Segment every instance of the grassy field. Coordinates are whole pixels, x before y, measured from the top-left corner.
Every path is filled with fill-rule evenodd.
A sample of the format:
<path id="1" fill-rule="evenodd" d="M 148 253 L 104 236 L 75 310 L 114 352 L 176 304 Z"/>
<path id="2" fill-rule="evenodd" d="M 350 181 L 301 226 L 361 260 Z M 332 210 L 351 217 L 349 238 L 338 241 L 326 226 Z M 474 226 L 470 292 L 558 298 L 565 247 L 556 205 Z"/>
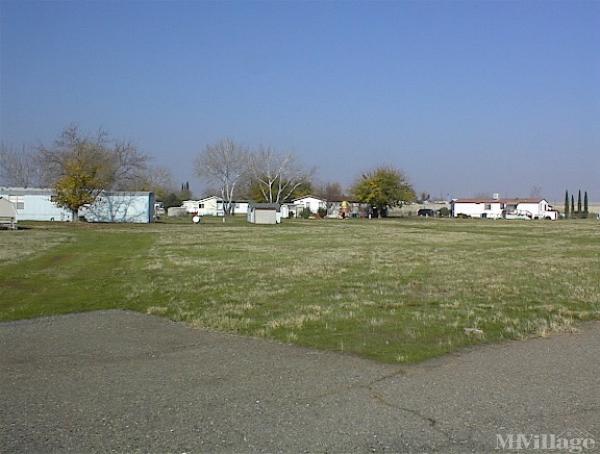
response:
<path id="1" fill-rule="evenodd" d="M 254 226 L 238 220 L 222 224 L 218 218 L 205 224 L 104 225 L 31 223 L 25 231 L 0 231 L 0 321 L 71 312 L 113 308 L 129 309 L 185 321 L 195 326 L 262 337 L 324 349 L 349 352 L 389 362 L 414 362 L 478 343 L 547 335 L 552 332 L 574 330 L 578 320 L 600 319 L 600 223 L 589 221 L 527 222 L 460 220 L 289 221 L 279 226 Z M 481 328 L 483 335 L 465 335 L 464 328 Z"/>

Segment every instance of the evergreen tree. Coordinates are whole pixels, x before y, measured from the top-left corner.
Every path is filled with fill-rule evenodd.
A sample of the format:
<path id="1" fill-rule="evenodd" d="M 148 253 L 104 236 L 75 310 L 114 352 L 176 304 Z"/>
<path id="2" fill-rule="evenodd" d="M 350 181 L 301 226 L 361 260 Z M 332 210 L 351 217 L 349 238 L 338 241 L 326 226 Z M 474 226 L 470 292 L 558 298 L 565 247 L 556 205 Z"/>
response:
<path id="1" fill-rule="evenodd" d="M 581 191 L 580 189 L 578 193 L 577 210 L 577 217 L 582 217 L 582 202 L 581 195 Z"/>
<path id="2" fill-rule="evenodd" d="M 568 218 L 569 216 L 569 194 L 567 189 L 565 192 L 564 210 L 564 214 L 565 218 Z"/>
<path id="3" fill-rule="evenodd" d="M 584 217 L 587 218 L 589 214 L 588 195 L 587 191 L 585 191 L 584 196 Z"/>
<path id="4" fill-rule="evenodd" d="M 574 197 L 572 193 L 571 195 L 571 217 L 574 217 L 575 209 Z"/>

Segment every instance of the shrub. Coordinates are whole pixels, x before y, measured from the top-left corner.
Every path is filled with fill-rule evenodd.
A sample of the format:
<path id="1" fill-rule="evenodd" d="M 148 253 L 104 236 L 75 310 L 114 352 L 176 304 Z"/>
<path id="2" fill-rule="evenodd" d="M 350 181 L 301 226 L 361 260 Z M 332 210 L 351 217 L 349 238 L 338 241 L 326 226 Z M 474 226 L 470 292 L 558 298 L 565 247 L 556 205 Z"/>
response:
<path id="1" fill-rule="evenodd" d="M 443 207 L 438 210 L 438 215 L 441 217 L 449 217 L 450 215 L 450 209 L 446 207 Z"/>
<path id="2" fill-rule="evenodd" d="M 320 218 L 325 218 L 327 214 L 327 209 L 322 207 L 319 207 L 317 213 Z"/>
<path id="3" fill-rule="evenodd" d="M 306 207 L 307 208 L 303 208 L 299 215 L 302 219 L 308 219 L 312 214 L 310 208 Z"/>

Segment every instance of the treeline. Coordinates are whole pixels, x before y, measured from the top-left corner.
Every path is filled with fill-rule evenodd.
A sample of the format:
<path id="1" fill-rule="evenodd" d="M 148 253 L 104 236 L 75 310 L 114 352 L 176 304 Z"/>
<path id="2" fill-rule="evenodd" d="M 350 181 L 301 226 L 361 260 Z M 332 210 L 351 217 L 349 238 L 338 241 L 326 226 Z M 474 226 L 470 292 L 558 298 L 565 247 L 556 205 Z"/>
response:
<path id="1" fill-rule="evenodd" d="M 569 191 L 567 190 L 565 191 L 564 212 L 565 218 L 582 219 L 588 218 L 589 214 L 589 206 L 588 195 L 587 191 L 584 192 L 583 205 L 582 204 L 582 194 L 581 189 L 579 189 L 577 199 L 577 207 L 575 203 L 574 195 L 572 193 L 569 197 Z"/>
<path id="2" fill-rule="evenodd" d="M 193 198 L 188 181 L 177 187 L 168 169 L 153 165 L 150 157 L 129 141 L 113 139 L 103 129 L 93 134 L 84 134 L 76 125 L 66 127 L 52 145 L 41 145 L 30 148 L 12 149 L 4 145 L 0 146 L 0 185 L 24 187 L 53 187 L 57 204 L 72 211 L 74 217 L 81 206 L 93 202 L 100 192 L 108 190 L 121 191 L 152 191 L 165 207 L 180 206 L 183 200 Z M 224 202 L 224 212 L 229 215 L 232 211 L 232 202 L 242 199 L 274 203 L 283 203 L 308 194 L 330 200 L 352 199 L 373 205 L 381 214 L 388 207 L 415 200 L 415 192 L 406 175 L 399 169 L 389 166 L 383 166 L 364 172 L 346 192 L 339 182 L 315 183 L 315 168 L 305 168 L 294 153 L 278 151 L 271 147 L 262 146 L 251 148 L 226 138 L 204 148 L 195 159 L 195 172 L 207 188 L 205 195 L 220 195 Z"/>
<path id="3" fill-rule="evenodd" d="M 401 170 L 388 166 L 380 167 L 362 174 L 352 186 L 348 194 L 344 193 L 341 185 L 337 182 L 330 182 L 318 185 L 313 183 L 314 169 L 307 169 L 299 161 L 293 153 L 278 151 L 271 147 L 260 146 L 254 149 L 239 144 L 226 137 L 215 144 L 207 145 L 196 159 L 196 172 L 199 177 L 216 188 L 213 192 L 222 196 L 225 214 L 231 214 L 232 204 L 236 199 L 247 199 L 270 203 L 284 203 L 305 195 L 310 194 L 329 200 L 340 200 L 351 197 L 376 207 L 380 214 L 385 208 L 415 199 L 415 192 L 407 177 Z"/>
<path id="4" fill-rule="evenodd" d="M 122 191 L 153 191 L 159 199 L 166 200 L 170 198 L 178 200 L 189 195 L 189 185 L 178 190 L 168 169 L 152 165 L 150 156 L 139 150 L 136 145 L 128 141 L 111 138 L 106 131 L 100 130 L 93 134 L 83 134 L 75 124 L 64 129 L 57 139 L 50 145 L 41 145 L 29 148 L 13 149 L 4 144 L 0 145 L 0 184 L 5 186 L 28 187 L 54 187 L 57 204 L 70 210 L 77 220 L 76 213 L 81 206 L 93 202 L 100 192 L 107 190 Z"/>

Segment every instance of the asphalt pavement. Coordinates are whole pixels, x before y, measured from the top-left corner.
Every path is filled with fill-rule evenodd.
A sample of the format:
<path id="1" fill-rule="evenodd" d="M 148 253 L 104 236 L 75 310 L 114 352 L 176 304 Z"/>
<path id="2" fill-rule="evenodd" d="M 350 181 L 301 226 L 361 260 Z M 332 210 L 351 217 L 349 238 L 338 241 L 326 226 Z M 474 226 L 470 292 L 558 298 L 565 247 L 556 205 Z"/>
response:
<path id="1" fill-rule="evenodd" d="M 121 311 L 103 311 L 0 324 L 0 452 L 162 452 L 182 453 L 205 452 L 497 452 L 499 434 L 505 442 L 511 434 L 582 434 L 595 440 L 595 452 L 600 451 L 600 322 L 582 325 L 579 333 L 480 347 L 416 365 L 402 366 L 382 364 L 352 356 L 306 349 L 258 339 L 205 331 L 156 317 Z"/>

